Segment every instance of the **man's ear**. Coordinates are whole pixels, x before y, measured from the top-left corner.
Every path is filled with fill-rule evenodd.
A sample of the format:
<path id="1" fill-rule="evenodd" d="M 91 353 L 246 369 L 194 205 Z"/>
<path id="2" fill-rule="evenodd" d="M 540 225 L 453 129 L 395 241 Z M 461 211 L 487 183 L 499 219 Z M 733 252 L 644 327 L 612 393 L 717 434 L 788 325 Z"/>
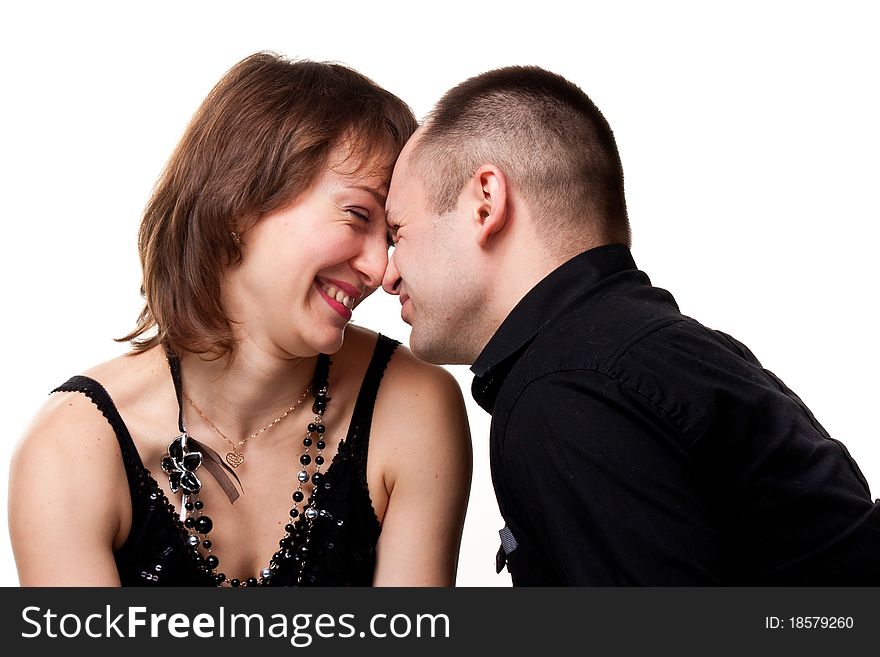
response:
<path id="1" fill-rule="evenodd" d="M 509 218 L 508 195 L 508 185 L 506 177 L 503 171 L 494 165 L 485 164 L 478 168 L 467 184 L 467 192 L 470 205 L 471 219 L 477 229 L 477 240 L 480 247 L 485 247 L 492 236 L 496 234 L 504 228 Z"/>

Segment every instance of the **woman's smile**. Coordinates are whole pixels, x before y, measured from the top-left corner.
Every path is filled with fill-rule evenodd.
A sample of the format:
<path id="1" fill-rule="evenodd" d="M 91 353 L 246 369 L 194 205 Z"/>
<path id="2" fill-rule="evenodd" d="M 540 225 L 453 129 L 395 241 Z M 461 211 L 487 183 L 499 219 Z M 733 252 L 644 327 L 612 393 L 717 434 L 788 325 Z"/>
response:
<path id="1" fill-rule="evenodd" d="M 339 289 L 332 285 L 327 285 L 319 279 L 315 283 L 315 287 L 321 296 L 331 308 L 347 321 L 351 320 L 354 304 L 354 300 Z"/>

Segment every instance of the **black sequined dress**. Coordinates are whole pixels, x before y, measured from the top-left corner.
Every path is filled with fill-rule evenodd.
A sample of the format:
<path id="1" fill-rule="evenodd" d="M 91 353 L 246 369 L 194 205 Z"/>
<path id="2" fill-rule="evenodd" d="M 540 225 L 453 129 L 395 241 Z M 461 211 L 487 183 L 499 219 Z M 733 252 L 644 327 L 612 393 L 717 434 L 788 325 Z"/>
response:
<path id="1" fill-rule="evenodd" d="M 366 469 L 371 423 L 376 396 L 386 366 L 399 343 L 385 336 L 380 335 L 360 389 L 347 434 L 323 477 L 317 494 L 320 508 L 327 512 L 314 520 L 309 541 L 309 556 L 304 562 L 300 586 L 371 586 L 375 562 L 375 551 L 380 529 L 368 491 Z M 113 401 L 100 383 L 88 377 L 75 376 L 53 391 L 79 392 L 86 395 L 104 415 L 116 434 L 121 450 L 130 490 L 132 507 L 132 524 L 127 540 L 114 554 L 122 586 L 216 586 L 212 575 L 195 562 L 193 550 L 186 543 L 188 534 L 180 520 L 177 512 L 142 461 L 129 432 Z M 295 586 L 299 575 L 299 564 L 293 559 L 284 561 L 268 584 L 274 586 Z"/>

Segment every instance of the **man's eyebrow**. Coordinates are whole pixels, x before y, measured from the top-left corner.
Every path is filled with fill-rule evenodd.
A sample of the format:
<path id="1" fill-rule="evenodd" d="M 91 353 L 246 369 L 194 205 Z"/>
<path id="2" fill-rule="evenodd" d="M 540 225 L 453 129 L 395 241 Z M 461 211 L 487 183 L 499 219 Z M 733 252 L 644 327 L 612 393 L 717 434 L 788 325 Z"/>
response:
<path id="1" fill-rule="evenodd" d="M 371 195 L 376 201 L 380 206 L 384 207 L 387 199 L 387 195 L 381 191 L 371 187 L 362 185 L 352 185 L 353 188 L 359 189 L 365 191 Z"/>

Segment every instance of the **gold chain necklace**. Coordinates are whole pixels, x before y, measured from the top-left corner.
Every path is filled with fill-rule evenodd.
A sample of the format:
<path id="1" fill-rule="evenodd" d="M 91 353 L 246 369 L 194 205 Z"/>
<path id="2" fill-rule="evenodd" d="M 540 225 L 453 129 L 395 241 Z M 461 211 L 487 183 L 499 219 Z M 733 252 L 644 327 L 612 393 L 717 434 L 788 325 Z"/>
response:
<path id="1" fill-rule="evenodd" d="M 258 436 L 274 426 L 280 422 L 297 408 L 307 396 L 311 389 L 311 383 L 305 389 L 300 397 L 286 410 L 268 424 L 239 441 L 237 444 L 232 442 L 206 415 L 195 403 L 189 395 L 184 391 L 183 395 L 205 421 L 232 447 L 232 451 L 225 455 L 226 462 L 235 469 L 242 464 L 244 460 L 243 447 L 249 440 Z"/>

